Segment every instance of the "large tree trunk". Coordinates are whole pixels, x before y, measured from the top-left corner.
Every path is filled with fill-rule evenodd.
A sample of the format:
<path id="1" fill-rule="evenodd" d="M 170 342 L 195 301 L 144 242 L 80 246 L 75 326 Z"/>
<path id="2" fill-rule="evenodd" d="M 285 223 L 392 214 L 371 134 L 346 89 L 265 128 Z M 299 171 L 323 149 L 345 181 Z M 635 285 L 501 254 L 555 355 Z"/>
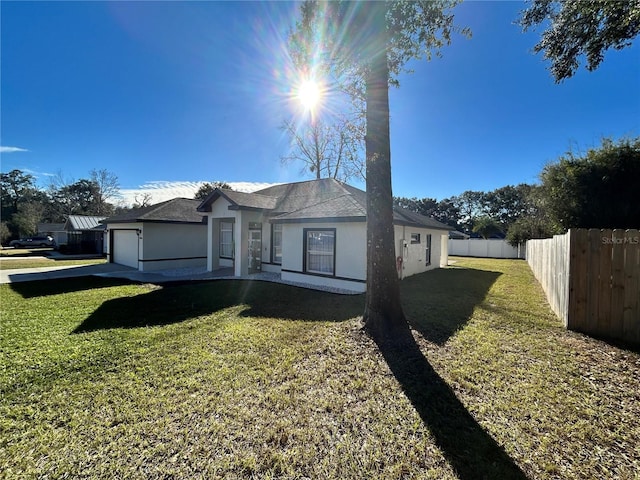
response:
<path id="1" fill-rule="evenodd" d="M 370 66 L 366 78 L 366 180 L 367 202 L 367 287 L 364 317 L 365 328 L 377 341 L 390 342 L 403 336 L 398 334 L 407 331 L 408 327 L 401 305 L 398 277 L 395 258 L 391 174 L 388 85 L 389 73 L 386 53 L 385 2 L 372 2 L 369 6 L 377 9 L 375 23 L 381 33 L 382 41 L 376 46 L 371 46 Z"/>

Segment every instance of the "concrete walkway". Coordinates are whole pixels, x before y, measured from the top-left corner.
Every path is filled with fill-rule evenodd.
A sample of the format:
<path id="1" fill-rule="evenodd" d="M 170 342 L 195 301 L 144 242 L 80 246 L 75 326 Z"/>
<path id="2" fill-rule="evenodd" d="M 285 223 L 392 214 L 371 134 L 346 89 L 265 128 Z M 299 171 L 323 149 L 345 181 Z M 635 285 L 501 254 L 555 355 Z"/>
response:
<path id="1" fill-rule="evenodd" d="M 126 274 L 130 272 L 138 272 L 132 268 L 116 264 L 104 263 L 106 264 L 88 265 L 56 266 L 19 269 L 4 269 L 0 270 L 0 284 L 31 281 L 76 277 L 96 275 L 107 275 L 116 273 L 121 274 Z"/>
<path id="2" fill-rule="evenodd" d="M 0 284 L 31 281 L 66 278 L 86 276 L 97 276 L 113 278 L 120 278 L 143 283 L 164 283 L 178 281 L 193 281 L 226 278 L 233 278 L 233 271 L 230 267 L 211 272 L 207 272 L 200 269 L 171 270 L 152 272 L 141 272 L 131 267 L 110 263 L 93 265 L 57 266 L 20 269 L 12 269 L 0 270 Z"/>
<path id="3" fill-rule="evenodd" d="M 165 270 L 150 272 L 141 272 L 133 268 L 111 263 L 94 265 L 59 266 L 19 269 L 0 270 L 0 284 L 44 280 L 52 280 L 64 278 L 87 276 L 95 276 L 126 279 L 134 282 L 160 284 L 173 282 L 200 281 L 219 279 L 225 279 L 263 281 L 279 283 L 311 289 L 342 294 L 361 294 L 359 292 L 326 286 L 287 281 L 282 280 L 280 274 L 263 272 L 241 277 L 234 277 L 233 268 L 224 268 L 211 272 L 206 271 L 202 268 L 194 269 L 187 269 Z"/>

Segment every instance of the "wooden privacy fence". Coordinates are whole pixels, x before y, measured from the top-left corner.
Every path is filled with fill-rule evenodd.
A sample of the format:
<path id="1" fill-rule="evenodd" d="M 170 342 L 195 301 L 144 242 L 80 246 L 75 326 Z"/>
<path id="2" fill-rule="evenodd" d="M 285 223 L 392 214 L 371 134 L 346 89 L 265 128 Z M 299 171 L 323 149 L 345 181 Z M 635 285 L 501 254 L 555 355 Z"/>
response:
<path id="1" fill-rule="evenodd" d="M 626 230 L 570 229 L 566 234 L 554 236 L 550 239 L 528 241 L 526 247 L 526 258 L 535 276 L 541 284 L 553 311 L 562 319 L 566 328 L 586 333 L 640 344 L 640 232 L 636 230 Z"/>

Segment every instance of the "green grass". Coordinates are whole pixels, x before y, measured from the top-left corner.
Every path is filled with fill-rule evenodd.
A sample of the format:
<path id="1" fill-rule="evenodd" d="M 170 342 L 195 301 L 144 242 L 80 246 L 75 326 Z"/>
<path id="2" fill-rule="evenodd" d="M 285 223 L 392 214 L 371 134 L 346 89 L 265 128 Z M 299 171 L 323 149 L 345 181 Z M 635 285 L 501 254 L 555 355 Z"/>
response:
<path id="1" fill-rule="evenodd" d="M 404 351 L 381 350 L 359 330 L 364 296 L 339 296 L 263 282 L 222 281 L 161 287 L 94 278 L 0 285 L 0 478 L 320 478 L 337 479 L 464 478 L 640 478 L 640 354 L 561 329 L 524 261 L 459 259 L 455 266 L 402 281 L 403 307 L 414 329 L 415 346 Z"/>
<path id="2" fill-rule="evenodd" d="M 8 248 L 4 247 L 0 247 L 0 258 L 5 257 L 19 257 L 40 256 L 45 255 L 54 250 L 52 247 L 40 247 L 28 248 L 16 247 L 18 248 L 10 247 Z"/>
<path id="3" fill-rule="evenodd" d="M 106 263 L 106 259 L 102 258 L 78 259 L 56 259 L 37 257 L 15 257 L 0 259 L 0 270 L 20 269 L 44 267 L 66 266 L 77 265 L 89 265 Z"/>

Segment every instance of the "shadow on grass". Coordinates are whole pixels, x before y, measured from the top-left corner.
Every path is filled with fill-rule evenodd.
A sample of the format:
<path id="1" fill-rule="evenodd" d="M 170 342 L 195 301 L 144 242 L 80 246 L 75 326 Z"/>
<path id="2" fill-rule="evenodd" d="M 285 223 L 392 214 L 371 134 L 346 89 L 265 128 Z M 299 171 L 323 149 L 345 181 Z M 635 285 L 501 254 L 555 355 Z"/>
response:
<path id="1" fill-rule="evenodd" d="M 472 315 L 475 307 L 483 301 L 491 287 L 501 273 L 492 271 L 457 268 L 435 270 L 407 278 L 401 282 L 401 292 L 403 309 L 406 317 L 412 328 L 418 331 L 428 340 L 442 346 L 456 331 L 463 327 Z"/>
<path id="2" fill-rule="evenodd" d="M 32 298 L 44 296 L 57 295 L 99 288 L 126 285 L 136 283 L 129 280 L 114 278 L 106 278 L 94 276 L 80 276 L 76 277 L 39 280 L 23 282 L 9 283 L 10 288 L 24 298 Z"/>
<path id="3" fill-rule="evenodd" d="M 386 362 L 408 398 L 433 436 L 436 443 L 459 477 L 464 480 L 487 479 L 526 479 L 527 477 L 489 433 L 484 430 L 470 414 L 451 389 L 433 368 L 420 350 L 411 333 L 407 330 L 399 334 L 396 344 L 377 343 Z M 491 271 L 460 268 L 451 268 L 432 271 L 403 280 L 401 287 L 403 310 L 411 326 L 430 342 L 442 345 L 469 321 L 475 308 L 482 303 L 491 287 L 502 273 Z"/>
<path id="4" fill-rule="evenodd" d="M 176 283 L 159 287 L 144 294 L 131 297 L 121 297 L 106 301 L 75 329 L 74 333 L 116 328 L 133 328 L 171 324 L 181 322 L 195 317 L 211 314 L 233 306 L 245 306 L 239 316 L 274 318 L 308 321 L 342 321 L 361 315 L 364 307 L 364 295 L 347 296 L 334 294 L 262 281 L 228 280 L 218 280 L 199 283 L 180 284 Z"/>
<path id="5" fill-rule="evenodd" d="M 458 399 L 448 385 L 438 374 L 423 355 L 411 334 L 408 330 L 396 345 L 377 343 L 384 358 L 408 398 L 433 436 L 436 443 L 461 480 L 488 479 L 526 479 L 527 477 L 502 448 L 477 422 Z"/>

